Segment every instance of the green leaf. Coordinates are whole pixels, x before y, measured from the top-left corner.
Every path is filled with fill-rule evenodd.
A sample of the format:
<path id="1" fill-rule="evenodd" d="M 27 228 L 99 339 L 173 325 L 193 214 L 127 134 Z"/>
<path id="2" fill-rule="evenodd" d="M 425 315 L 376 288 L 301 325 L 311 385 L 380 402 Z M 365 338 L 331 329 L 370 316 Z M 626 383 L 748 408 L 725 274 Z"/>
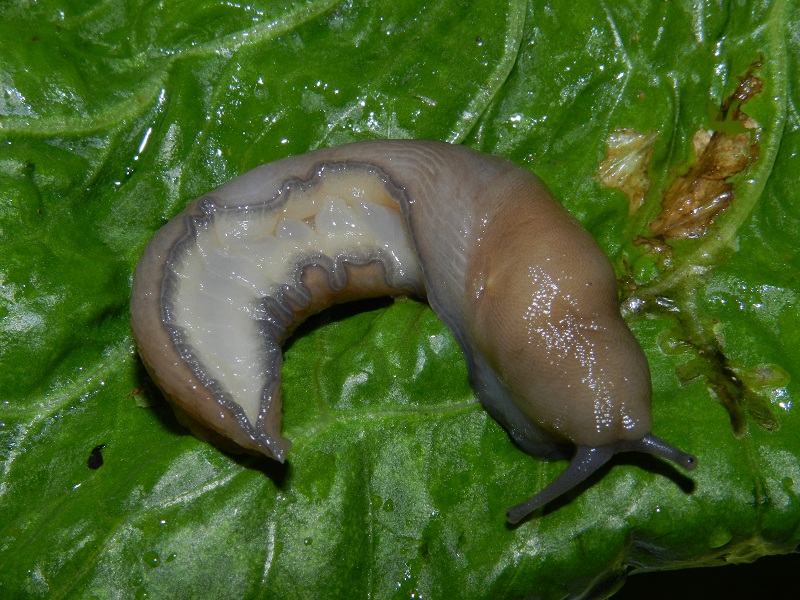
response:
<path id="1" fill-rule="evenodd" d="M 628 572 L 749 561 L 766 554 L 794 551 L 800 541 L 800 415 L 794 405 L 800 368 L 800 241 L 798 63 L 800 8 L 790 0 L 723 5 L 688 2 L 542 3 L 449 0 L 434 3 L 362 1 L 86 3 L 44 1 L 0 5 L 0 490 L 0 597 L 197 597 L 550 598 L 615 591 Z M 227 455 L 189 435 L 176 421 L 135 354 L 129 327 L 130 274 L 152 234 L 192 199 L 260 163 L 315 148 L 369 138 L 441 138 L 505 156 L 538 173 L 610 253 L 623 285 L 625 314 L 649 357 L 654 381 L 654 432 L 700 458 L 690 480 L 657 460 L 625 455 L 569 497 L 514 529 L 505 525 L 504 510 L 548 484 L 565 465 L 541 463 L 519 451 L 473 397 L 458 346 L 427 306 L 409 300 L 343 307 L 314 319 L 288 343 L 284 368 L 284 432 L 295 443 L 287 465 Z M 672 183 L 696 161 L 692 141 L 699 129 L 752 133 L 758 157 L 730 178 L 734 201 L 695 239 L 656 239 L 650 228 Z M 601 183 L 598 173 L 610 134 L 624 128 L 656 135 L 645 173 L 650 185 L 641 208 L 631 213 L 626 195 Z M 740 107 L 758 127 L 722 120 L 721 108 L 750 70 L 764 85 Z M 103 465 L 90 469 L 89 458 L 100 453 Z"/>

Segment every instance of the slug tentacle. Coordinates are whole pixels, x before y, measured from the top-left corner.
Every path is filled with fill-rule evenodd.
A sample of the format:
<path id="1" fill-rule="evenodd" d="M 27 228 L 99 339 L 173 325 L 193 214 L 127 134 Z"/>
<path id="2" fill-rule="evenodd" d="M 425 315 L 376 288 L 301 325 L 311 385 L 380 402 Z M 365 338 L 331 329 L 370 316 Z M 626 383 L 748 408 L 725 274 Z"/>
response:
<path id="1" fill-rule="evenodd" d="M 646 453 L 662 458 L 671 462 L 682 468 L 686 471 L 691 471 L 695 469 L 697 465 L 697 460 L 695 456 L 684 452 L 662 440 L 651 433 L 638 440 L 630 441 L 622 441 L 617 444 L 618 448 L 617 452 L 628 452 L 632 451 Z"/>
<path id="2" fill-rule="evenodd" d="M 594 447 L 578 446 L 575 455 L 569 465 L 554 481 L 527 501 L 511 508 L 507 512 L 508 523 L 516 524 L 528 515 L 571 490 L 584 481 L 607 462 L 614 454 L 633 451 L 651 454 L 670 461 L 688 471 L 694 470 L 697 465 L 696 457 L 683 452 L 650 433 L 638 440 L 630 441 L 624 440 L 608 446 Z"/>
<path id="3" fill-rule="evenodd" d="M 581 482 L 619 450 L 653 453 L 691 470 L 695 459 L 651 435 L 650 374 L 645 355 L 620 315 L 613 267 L 597 243 L 555 199 L 539 178 L 507 160 L 442 142 L 382 140 L 323 149 L 256 167 L 195 201 L 165 225 L 147 246 L 134 272 L 131 300 L 131 325 L 142 361 L 181 419 L 199 436 L 232 450 L 260 453 L 283 462 L 291 446 L 281 435 L 281 345 L 305 318 L 335 303 L 385 295 L 424 298 L 456 337 L 469 366 L 470 382 L 483 405 L 525 451 L 542 459 L 558 459 L 578 448 L 571 465 L 550 486 L 509 513 L 509 520 L 518 520 Z"/>
<path id="4" fill-rule="evenodd" d="M 610 446 L 592 447 L 578 446 L 574 457 L 566 469 L 546 487 L 528 500 L 509 509 L 506 514 L 507 521 L 512 524 L 517 523 L 536 510 L 556 499 L 577 486 L 584 481 L 606 463 L 614 454 L 614 448 Z"/>

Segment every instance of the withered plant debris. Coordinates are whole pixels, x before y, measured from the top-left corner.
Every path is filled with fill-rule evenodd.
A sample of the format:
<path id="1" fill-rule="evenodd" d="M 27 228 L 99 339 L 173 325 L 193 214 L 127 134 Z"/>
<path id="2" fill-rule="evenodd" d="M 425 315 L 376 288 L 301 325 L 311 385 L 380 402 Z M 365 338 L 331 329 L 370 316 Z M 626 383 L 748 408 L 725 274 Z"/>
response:
<path id="1" fill-rule="evenodd" d="M 631 128 L 621 128 L 610 133 L 607 140 L 606 156 L 599 166 L 597 176 L 601 183 L 608 187 L 619 189 L 628 197 L 630 212 L 634 212 L 643 205 L 645 196 L 651 184 L 648 175 L 648 167 L 654 144 L 658 136 L 658 132 L 641 133 Z"/>
<path id="2" fill-rule="evenodd" d="M 753 391 L 737 374 L 722 351 L 716 344 L 698 345 L 689 343 L 697 350 L 697 357 L 679 366 L 676 370 L 676 374 L 683 385 L 701 377 L 705 377 L 709 388 L 729 414 L 732 430 L 737 437 L 744 433 L 746 423 L 745 414 L 749 415 L 758 426 L 768 431 L 775 431 L 779 426 L 771 412 L 769 402 Z"/>
<path id="3" fill-rule="evenodd" d="M 649 224 L 654 237 L 639 236 L 634 241 L 635 246 L 644 246 L 659 255 L 662 266 L 666 266 L 672 256 L 671 239 L 697 238 L 705 234 L 717 215 L 731 205 L 735 198 L 734 184 L 728 180 L 746 170 L 759 156 L 760 133 L 757 123 L 743 111 L 744 105 L 762 92 L 764 83 L 755 73 L 763 64 L 757 60 L 750 68 L 733 93 L 722 102 L 716 121 L 709 129 L 698 129 L 692 139 L 695 160 L 686 173 L 675 178 L 663 196 L 660 214 Z M 780 427 L 772 413 L 770 400 L 765 397 L 767 389 L 772 390 L 780 378 L 774 374 L 780 369 L 767 368 L 770 377 L 757 375 L 731 364 L 711 326 L 701 322 L 690 323 L 667 297 L 649 298 L 662 309 L 677 317 L 679 325 L 672 333 L 676 342 L 690 349 L 694 357 L 676 368 L 676 375 L 683 386 L 702 377 L 711 392 L 728 412 L 733 433 L 738 436 L 745 434 L 748 417 L 764 430 L 773 431 Z"/>
<path id="4" fill-rule="evenodd" d="M 695 160 L 687 173 L 676 178 L 662 198 L 662 210 L 649 226 L 654 235 L 663 238 L 696 238 L 702 236 L 717 215 L 734 201 L 734 185 L 727 180 L 749 167 L 759 156 L 759 139 L 758 126 L 742 109 L 745 104 L 762 91 L 763 81 L 753 73 L 763 65 L 757 61 L 750 68 L 736 89 L 721 105 L 716 128 L 712 131 L 701 129 L 695 133 L 692 140 Z"/>
<path id="5" fill-rule="evenodd" d="M 654 238 L 642 236 L 637 236 L 633 242 L 634 246 L 647 246 L 650 250 L 650 251 L 659 256 L 658 262 L 662 267 L 666 267 L 670 266 L 672 257 L 672 247 L 667 243 L 657 238 Z"/>
<path id="6" fill-rule="evenodd" d="M 694 357 L 677 366 L 675 372 L 681 385 L 687 385 L 702 378 L 714 397 L 728 412 L 734 435 L 739 436 L 745 433 L 748 415 L 761 428 L 767 431 L 777 430 L 780 426 L 771 411 L 771 396 L 785 386 L 789 376 L 777 365 L 760 365 L 752 370 L 740 365 L 732 364 L 723 350 L 723 342 L 714 331 L 717 320 L 694 320 L 682 311 L 679 302 L 672 298 L 664 296 L 650 297 L 650 312 L 657 312 L 674 320 L 676 326 L 669 329 L 661 340 L 662 351 L 669 355 L 691 353 Z"/>

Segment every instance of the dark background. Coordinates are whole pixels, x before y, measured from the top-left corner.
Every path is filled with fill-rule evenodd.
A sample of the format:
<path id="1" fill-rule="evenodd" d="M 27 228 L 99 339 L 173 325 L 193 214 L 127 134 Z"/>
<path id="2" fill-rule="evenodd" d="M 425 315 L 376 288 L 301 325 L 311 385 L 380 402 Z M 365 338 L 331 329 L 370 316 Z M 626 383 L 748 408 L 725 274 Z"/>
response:
<path id="1" fill-rule="evenodd" d="M 800 600 L 800 554 L 790 554 L 764 557 L 752 563 L 728 566 L 647 573 L 629 576 L 626 585 L 614 596 L 612 600 L 712 600 L 716 599 L 735 600 L 763 599 L 770 600 Z"/>

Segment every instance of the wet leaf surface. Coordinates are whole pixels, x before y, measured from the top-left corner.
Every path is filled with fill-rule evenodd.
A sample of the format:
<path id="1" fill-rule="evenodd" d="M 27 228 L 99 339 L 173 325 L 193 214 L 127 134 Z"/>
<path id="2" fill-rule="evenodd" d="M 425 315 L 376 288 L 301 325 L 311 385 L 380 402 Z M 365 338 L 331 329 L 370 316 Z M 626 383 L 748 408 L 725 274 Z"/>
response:
<path id="1" fill-rule="evenodd" d="M 800 542 L 800 420 L 795 404 L 800 361 L 799 263 L 798 6 L 788 1 L 735 4 L 584 2 L 566 8 L 537 2 L 271 2 L 76 3 L 48 1 L 0 5 L 0 412 L 0 596 L 28 598 L 148 597 L 383 598 L 561 598 L 586 592 L 612 593 L 629 572 L 721 564 L 794 550 Z M 625 314 L 651 361 L 655 434 L 698 455 L 700 466 L 689 479 L 655 459 L 622 456 L 570 496 L 515 529 L 505 526 L 504 510 L 550 482 L 565 465 L 541 463 L 523 454 L 476 402 L 455 340 L 425 305 L 404 300 L 322 314 L 289 341 L 284 370 L 284 431 L 295 443 L 287 465 L 227 455 L 189 435 L 177 422 L 135 355 L 129 328 L 130 277 L 140 253 L 154 232 L 191 200 L 251 167 L 291 154 L 363 138 L 441 138 L 505 156 L 538 173 L 608 251 L 625 286 Z M 713 217 L 703 213 L 703 235 L 669 237 L 669 252 L 653 253 L 650 226 L 675 178 L 697 163 L 697 131 L 720 131 L 720 106 L 739 95 L 740 79 L 757 60 L 759 87 L 742 109 L 758 127 L 758 157 L 734 175 L 725 163 L 722 181 L 733 186 L 735 201 Z M 647 167 L 649 185 L 640 208 L 631 214 L 629 197 L 596 179 L 610 134 L 623 129 L 656 133 Z M 742 384 L 735 432 L 731 407 L 708 390 L 716 375 Z M 87 463 L 101 445 L 102 468 Z"/>

